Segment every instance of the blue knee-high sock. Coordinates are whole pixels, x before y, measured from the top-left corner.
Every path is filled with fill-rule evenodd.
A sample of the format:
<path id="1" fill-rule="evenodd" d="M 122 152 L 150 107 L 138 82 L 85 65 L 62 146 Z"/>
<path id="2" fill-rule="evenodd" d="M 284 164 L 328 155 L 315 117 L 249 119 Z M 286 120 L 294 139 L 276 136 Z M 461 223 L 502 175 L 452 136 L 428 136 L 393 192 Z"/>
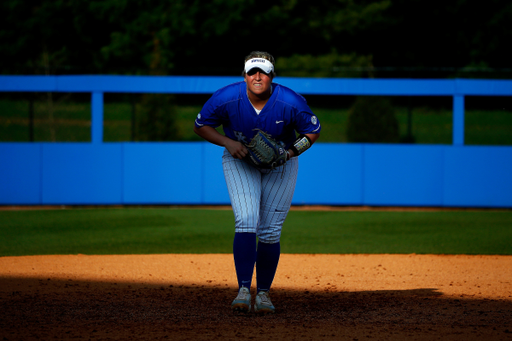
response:
<path id="1" fill-rule="evenodd" d="M 258 244 L 256 265 L 257 285 L 257 291 L 269 291 L 275 275 L 277 268 L 280 256 L 280 242 L 271 244 L 259 241 Z"/>
<path id="2" fill-rule="evenodd" d="M 235 265 L 239 288 L 243 286 L 250 289 L 256 258 L 256 233 L 235 233 L 233 245 L 233 252 Z"/>

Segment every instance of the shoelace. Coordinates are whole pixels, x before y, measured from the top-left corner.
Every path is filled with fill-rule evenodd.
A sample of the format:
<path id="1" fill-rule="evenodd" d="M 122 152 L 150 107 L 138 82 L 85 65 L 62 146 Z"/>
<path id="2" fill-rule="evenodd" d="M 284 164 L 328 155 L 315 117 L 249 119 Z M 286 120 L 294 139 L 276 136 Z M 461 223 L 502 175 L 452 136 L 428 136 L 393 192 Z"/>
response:
<path id="1" fill-rule="evenodd" d="M 248 298 L 248 294 L 245 290 L 241 290 L 238 294 L 237 298 L 235 299 L 240 300 L 247 300 Z"/>
<path id="2" fill-rule="evenodd" d="M 269 297 L 267 293 L 266 293 L 259 295 L 260 298 L 262 303 L 267 305 L 271 305 L 271 302 Z"/>

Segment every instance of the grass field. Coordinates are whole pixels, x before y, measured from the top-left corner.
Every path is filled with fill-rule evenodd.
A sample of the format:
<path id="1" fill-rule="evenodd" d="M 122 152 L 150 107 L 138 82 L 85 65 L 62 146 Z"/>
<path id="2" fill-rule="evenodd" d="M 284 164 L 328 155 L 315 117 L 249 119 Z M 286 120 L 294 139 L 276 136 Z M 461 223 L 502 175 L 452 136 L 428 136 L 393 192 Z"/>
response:
<path id="1" fill-rule="evenodd" d="M 56 101 L 53 105 L 53 121 L 51 121 L 47 102 L 41 100 L 34 102 L 34 141 L 86 142 L 90 140 L 90 103 L 85 102 Z M 512 145 L 512 111 L 495 110 L 467 110 L 465 120 L 465 143 L 469 145 Z M 411 127 L 416 143 L 425 144 L 452 144 L 452 111 L 444 109 L 436 109 L 422 106 L 411 108 Z M 0 142 L 16 142 L 29 141 L 29 106 L 28 101 L 4 99 L 0 99 Z M 104 109 L 104 142 L 131 141 L 132 107 L 129 102 L 106 102 Z M 312 106 L 312 109 L 322 122 L 322 131 L 321 142 L 347 142 L 345 132 L 348 115 L 348 109 L 345 104 L 339 108 Z M 199 137 L 192 132 L 194 118 L 202 107 L 198 105 L 181 105 L 177 107 L 176 119 L 183 141 L 200 141 Z M 401 137 L 407 134 L 408 111 L 406 107 L 397 106 L 395 111 L 400 127 Z M 140 112 L 140 107 L 136 106 L 136 112 Z"/>
<path id="2" fill-rule="evenodd" d="M 217 210 L 197 208 L 82 208 L 54 210 L 0 211 L 0 256 L 42 255 L 47 254 L 156 254 L 179 253 L 231 253 L 232 247 L 234 218 L 231 210 Z M 512 210 L 454 211 L 312 211 L 292 210 L 285 223 L 282 235 L 282 253 L 304 253 L 343 254 L 352 253 L 379 254 L 383 253 L 402 254 L 486 254 L 512 255 Z"/>

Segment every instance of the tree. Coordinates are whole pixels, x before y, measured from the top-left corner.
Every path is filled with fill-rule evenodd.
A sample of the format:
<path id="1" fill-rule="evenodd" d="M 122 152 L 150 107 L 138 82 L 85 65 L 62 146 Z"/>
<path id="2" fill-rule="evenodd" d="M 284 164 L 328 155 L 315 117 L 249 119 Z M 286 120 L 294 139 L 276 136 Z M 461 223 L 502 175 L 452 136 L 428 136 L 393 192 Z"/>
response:
<path id="1" fill-rule="evenodd" d="M 375 66 L 428 68 L 428 69 L 480 67 L 509 68 L 508 46 L 502 42 L 512 41 L 512 5 L 510 1 L 500 0 L 491 0 L 484 3 L 476 0 L 445 1 L 439 0 L 427 1 L 423 0 L 393 0 L 391 5 L 383 14 L 385 19 L 381 25 L 373 26 L 357 37 L 366 44 L 359 44 L 358 51 L 363 54 L 373 53 Z"/>
<path id="2" fill-rule="evenodd" d="M 176 60 L 183 56 L 185 61 L 191 53 L 210 58 L 217 57 L 218 51 L 209 51 L 205 54 L 202 42 L 206 41 L 212 36 L 226 35 L 231 26 L 233 20 L 242 20 L 240 13 L 244 8 L 246 1 L 236 0 L 220 0 L 213 2 L 183 0 L 165 1 L 148 0 L 139 2 L 117 1 L 92 1 L 89 8 L 96 13 L 101 20 L 108 21 L 110 41 L 100 48 L 105 61 L 104 70 L 110 73 L 151 74 L 168 74 L 176 72 Z"/>
<path id="3" fill-rule="evenodd" d="M 286 62 L 297 56 L 307 58 L 318 64 L 334 56 L 351 56 L 356 61 L 359 55 L 353 47 L 346 44 L 347 36 L 354 36 L 361 30 L 382 19 L 380 14 L 389 6 L 390 1 L 359 1 L 345 0 L 331 1 L 281 0 L 279 1 L 248 1 L 244 3 L 237 17 L 230 20 L 230 28 L 226 33 L 206 36 L 200 35 L 182 42 L 184 54 L 177 56 L 176 65 L 181 66 L 174 71 L 183 74 L 240 74 L 243 67 L 243 57 L 253 50 L 267 51 L 274 55 L 278 64 L 280 58 L 287 58 Z M 211 64 L 204 66 L 204 58 L 209 55 L 215 56 L 223 67 L 212 68 Z M 200 31 L 209 31 L 209 28 L 200 26 Z M 371 52 L 361 57 L 371 58 Z M 281 62 L 278 69 L 282 69 L 285 62 Z"/>
<path id="4" fill-rule="evenodd" d="M 361 56 L 354 53 L 350 54 L 339 54 L 335 51 L 329 54 L 316 56 L 308 55 L 293 55 L 289 57 L 281 57 L 276 60 L 276 68 L 278 71 L 278 76 L 305 77 L 345 77 L 358 78 L 370 76 L 373 67 L 372 62 L 372 56 Z"/>
<path id="5" fill-rule="evenodd" d="M 254 50 L 264 50 L 273 54 L 277 59 L 303 56 L 317 63 L 324 62 L 333 56 L 356 56 L 345 66 L 358 66 L 361 58 L 367 58 L 376 67 L 470 68 L 474 67 L 507 68 L 509 62 L 507 46 L 504 42 L 512 40 L 512 4 L 504 0 L 490 0 L 484 4 L 475 0 L 462 0 L 455 2 L 436 0 L 316 0 L 281 0 L 267 1 L 245 0 L 217 0 L 213 1 L 185 0 L 162 1 L 152 0 L 129 1 L 125 0 L 39 0 L 35 1 L 5 0 L 0 3 L 0 46 L 4 63 L 0 67 L 3 74 L 34 74 L 46 72 L 42 66 L 43 54 L 48 55 L 51 74 L 74 73 L 139 74 L 232 75 L 241 73 L 243 56 Z M 215 58 L 217 63 L 206 63 L 207 58 Z"/>
<path id="6" fill-rule="evenodd" d="M 2 52 L 3 62 L 0 67 L 1 73 L 16 74 L 33 74 L 92 73 L 99 64 L 96 46 L 101 46 L 104 33 L 102 25 L 97 22 L 89 10 L 87 2 L 76 0 L 43 0 L 35 1 L 5 0 L 0 3 L 0 48 Z"/>
<path id="7" fill-rule="evenodd" d="M 369 143 L 394 143 L 399 142 L 399 126 L 394 111 L 393 107 L 389 100 L 383 97 L 363 96 L 359 96 L 349 112 L 346 134 L 348 142 Z"/>

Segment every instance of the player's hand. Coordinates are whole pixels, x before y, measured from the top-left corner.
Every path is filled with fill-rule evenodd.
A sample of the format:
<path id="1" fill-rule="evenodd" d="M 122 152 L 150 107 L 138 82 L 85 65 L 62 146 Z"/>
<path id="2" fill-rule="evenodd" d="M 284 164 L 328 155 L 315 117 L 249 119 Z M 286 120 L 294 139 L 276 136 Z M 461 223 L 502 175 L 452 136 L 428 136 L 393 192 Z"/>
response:
<path id="1" fill-rule="evenodd" d="M 241 159 L 242 159 L 246 156 L 248 152 L 246 147 L 241 143 L 237 141 L 231 140 L 230 140 L 226 142 L 225 146 L 226 148 L 234 158 Z"/>

